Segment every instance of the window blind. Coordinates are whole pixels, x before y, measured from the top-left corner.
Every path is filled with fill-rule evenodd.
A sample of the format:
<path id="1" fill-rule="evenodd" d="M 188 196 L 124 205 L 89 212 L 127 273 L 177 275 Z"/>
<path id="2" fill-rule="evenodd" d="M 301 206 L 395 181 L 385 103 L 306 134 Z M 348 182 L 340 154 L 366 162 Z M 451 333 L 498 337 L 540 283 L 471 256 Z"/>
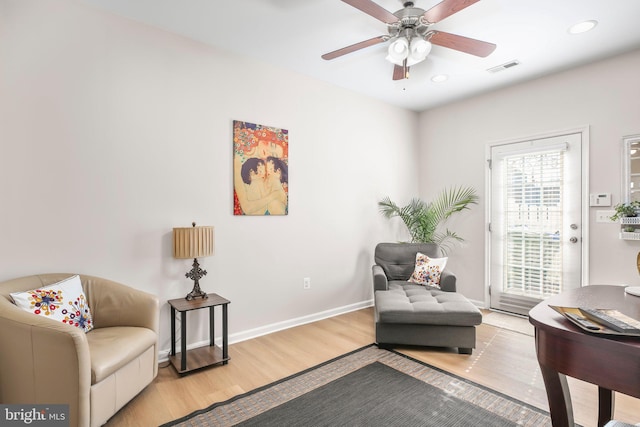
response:
<path id="1" fill-rule="evenodd" d="M 560 293 L 562 289 L 562 250 L 561 241 L 563 214 L 563 163 L 564 149 L 543 152 L 508 155 L 504 157 L 503 181 L 504 187 L 504 235 L 506 239 L 503 249 L 505 266 L 504 271 L 503 292 L 542 299 Z"/>

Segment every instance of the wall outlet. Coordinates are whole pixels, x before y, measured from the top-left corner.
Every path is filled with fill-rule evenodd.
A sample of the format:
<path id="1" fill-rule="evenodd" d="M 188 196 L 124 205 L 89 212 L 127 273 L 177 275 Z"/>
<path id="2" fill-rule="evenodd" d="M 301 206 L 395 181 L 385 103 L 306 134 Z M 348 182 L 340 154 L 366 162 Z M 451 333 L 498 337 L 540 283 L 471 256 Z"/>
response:
<path id="1" fill-rule="evenodd" d="M 311 289 L 311 279 L 307 277 L 303 279 L 303 289 Z"/>
<path id="2" fill-rule="evenodd" d="M 598 210 L 597 209 L 596 214 L 595 222 L 600 223 L 615 223 L 615 221 L 613 221 L 609 218 L 615 214 L 615 210 Z"/>

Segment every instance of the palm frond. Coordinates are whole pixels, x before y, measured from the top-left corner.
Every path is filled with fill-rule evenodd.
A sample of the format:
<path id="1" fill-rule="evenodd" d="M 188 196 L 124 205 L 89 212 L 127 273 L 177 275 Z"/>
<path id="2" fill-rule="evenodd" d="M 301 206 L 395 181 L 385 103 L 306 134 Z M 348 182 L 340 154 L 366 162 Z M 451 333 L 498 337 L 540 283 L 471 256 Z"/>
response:
<path id="1" fill-rule="evenodd" d="M 436 198 L 432 204 L 434 212 L 434 216 L 441 222 L 449 218 L 453 214 L 469 208 L 469 204 L 478 204 L 478 197 L 473 187 L 455 187 L 448 190 L 446 189 L 441 192 Z"/>
<path id="2" fill-rule="evenodd" d="M 465 240 L 457 234 L 448 229 L 446 229 L 444 233 L 438 233 L 434 235 L 434 242 L 441 246 L 443 253 L 446 255 L 449 251 L 456 243 L 460 243 Z"/>
<path id="3" fill-rule="evenodd" d="M 418 198 L 412 198 L 407 205 L 400 207 L 386 197 L 378 203 L 381 214 L 388 218 L 399 217 L 408 229 L 412 242 L 431 242 L 439 244 L 446 255 L 453 243 L 465 241 L 454 232 L 447 229 L 443 231 L 438 231 L 439 227 L 454 213 L 469 209 L 469 205 L 478 203 L 478 197 L 473 187 L 455 187 L 451 189 L 444 189 L 431 204 Z"/>
<path id="4" fill-rule="evenodd" d="M 398 215 L 400 209 L 395 203 L 391 201 L 389 197 L 386 197 L 378 203 L 380 213 L 387 218 L 391 218 Z"/>

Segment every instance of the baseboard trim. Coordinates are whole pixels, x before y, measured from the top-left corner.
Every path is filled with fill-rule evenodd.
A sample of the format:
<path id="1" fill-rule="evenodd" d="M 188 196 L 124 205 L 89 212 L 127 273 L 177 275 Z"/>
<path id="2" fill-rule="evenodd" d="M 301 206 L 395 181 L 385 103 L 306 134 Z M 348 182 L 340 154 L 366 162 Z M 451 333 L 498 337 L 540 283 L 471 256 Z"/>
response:
<path id="1" fill-rule="evenodd" d="M 481 309 L 486 309 L 488 308 L 484 302 L 482 301 L 476 300 L 472 300 L 470 299 L 468 300 L 478 308 Z"/>
<path id="2" fill-rule="evenodd" d="M 229 335 L 229 344 L 233 344 L 294 327 L 299 326 L 354 311 L 373 306 L 374 302 L 373 299 L 364 301 L 308 315 L 275 323 L 244 331 L 237 332 Z M 169 349 L 159 350 L 158 356 L 159 362 L 166 362 L 170 353 Z M 187 345 L 188 350 L 210 344 L 207 340 Z M 217 345 L 222 345 L 221 337 L 217 337 L 215 341 Z"/>

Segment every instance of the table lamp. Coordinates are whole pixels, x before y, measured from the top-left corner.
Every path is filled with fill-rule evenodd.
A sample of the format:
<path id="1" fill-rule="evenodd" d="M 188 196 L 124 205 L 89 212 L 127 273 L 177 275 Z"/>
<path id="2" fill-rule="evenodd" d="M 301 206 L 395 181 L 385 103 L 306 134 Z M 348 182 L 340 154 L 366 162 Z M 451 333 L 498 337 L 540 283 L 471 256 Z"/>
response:
<path id="1" fill-rule="evenodd" d="M 206 275 L 207 271 L 200 268 L 197 258 L 214 255 L 214 226 L 198 226 L 193 222 L 192 227 L 178 228 L 173 228 L 173 252 L 174 258 L 181 259 L 193 258 L 192 269 L 184 275 L 186 277 L 192 279 L 194 282 L 193 290 L 184 298 L 187 300 L 192 300 L 199 297 L 204 298 L 208 298 L 207 294 L 200 289 L 199 283 L 199 279 Z"/>

